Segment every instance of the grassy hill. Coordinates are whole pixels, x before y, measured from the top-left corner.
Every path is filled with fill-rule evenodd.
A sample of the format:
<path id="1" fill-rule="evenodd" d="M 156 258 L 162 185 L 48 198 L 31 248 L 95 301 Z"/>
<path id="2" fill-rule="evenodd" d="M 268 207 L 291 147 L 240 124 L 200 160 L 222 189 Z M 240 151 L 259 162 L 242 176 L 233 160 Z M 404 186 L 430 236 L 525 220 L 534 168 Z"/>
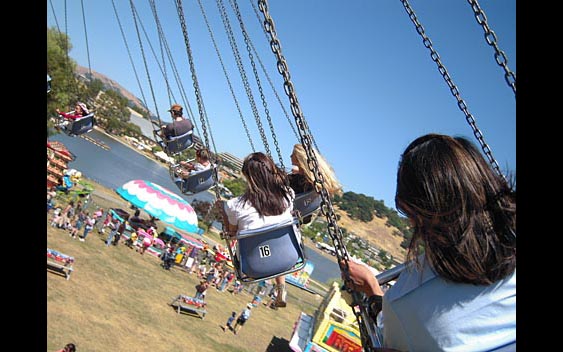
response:
<path id="1" fill-rule="evenodd" d="M 335 206 L 335 211 L 340 217 L 338 225 L 345 228 L 349 231 L 353 231 L 358 236 L 368 241 L 371 245 L 384 250 L 394 257 L 397 260 L 402 262 L 406 256 L 406 250 L 399 246 L 403 240 L 402 235 L 394 235 L 396 228 L 386 224 L 386 220 L 375 216 L 370 222 L 364 222 L 356 220 L 350 218 L 346 212 L 339 209 Z"/>

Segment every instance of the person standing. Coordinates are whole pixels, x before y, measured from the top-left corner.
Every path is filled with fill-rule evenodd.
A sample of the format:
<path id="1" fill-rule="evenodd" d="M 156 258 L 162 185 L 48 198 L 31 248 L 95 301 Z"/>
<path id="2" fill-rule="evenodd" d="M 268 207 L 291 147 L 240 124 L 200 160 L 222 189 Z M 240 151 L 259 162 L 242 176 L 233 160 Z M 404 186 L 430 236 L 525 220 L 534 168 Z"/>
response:
<path id="1" fill-rule="evenodd" d="M 227 330 L 228 329 L 232 331 L 234 331 L 234 329 L 232 325 L 233 321 L 235 321 L 236 317 L 236 312 L 233 311 L 231 315 L 228 319 L 225 325 L 222 328 L 225 333 Z"/>
<path id="2" fill-rule="evenodd" d="M 78 239 L 82 242 L 84 242 L 89 232 L 93 229 L 95 222 L 95 220 L 91 217 L 90 216 L 88 211 L 85 212 L 84 229 L 83 236 Z"/>
<path id="3" fill-rule="evenodd" d="M 108 227 L 110 228 L 110 232 L 106 240 L 106 246 L 109 247 L 118 231 L 121 225 L 121 221 L 117 218 L 112 218 L 109 223 Z"/>
<path id="4" fill-rule="evenodd" d="M 251 314 L 252 304 L 248 303 L 246 307 L 241 313 L 237 319 L 235 325 L 233 329 L 235 336 L 245 324 L 246 322 L 249 318 Z"/>
<path id="5" fill-rule="evenodd" d="M 393 286 L 384 293 L 376 279 L 366 265 L 348 261 L 348 272 L 354 289 L 368 295 L 368 311 L 372 325 L 377 325 L 378 311 L 382 312 L 383 347 L 403 351 L 434 351 L 453 350 L 476 351 L 516 351 L 516 195 L 512 185 L 496 172 L 468 139 L 437 134 L 427 134 L 412 141 L 402 154 L 397 174 L 396 207 L 412 223 L 413 235 L 408 249 L 406 266 Z"/>

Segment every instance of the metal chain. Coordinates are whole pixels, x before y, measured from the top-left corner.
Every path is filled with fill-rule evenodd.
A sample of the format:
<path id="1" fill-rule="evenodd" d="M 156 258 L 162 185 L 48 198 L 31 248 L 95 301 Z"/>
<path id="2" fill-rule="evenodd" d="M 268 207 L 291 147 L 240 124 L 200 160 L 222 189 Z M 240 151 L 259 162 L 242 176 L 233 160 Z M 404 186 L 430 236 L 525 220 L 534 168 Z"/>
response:
<path id="1" fill-rule="evenodd" d="M 259 62 L 267 79 L 286 117 L 286 118 L 296 137 L 296 139 L 299 139 L 299 136 L 295 129 L 294 125 L 291 120 L 279 96 L 277 91 L 274 86 L 259 57 L 254 47 L 252 47 L 254 52 L 255 52 Z M 258 22 L 261 23 L 260 16 L 259 12 L 255 5 L 253 0 L 249 0 L 251 4 Z M 313 139 L 313 143 L 317 151 L 320 152 L 320 150 L 317 145 L 313 135 L 306 125 L 308 135 L 309 133 Z M 265 37 L 269 42 L 268 34 L 262 27 Z"/>
<path id="2" fill-rule="evenodd" d="M 176 0 L 177 13 L 179 17 L 190 66 L 191 75 L 198 108 L 200 115 L 205 144 L 208 150 L 210 149 L 209 139 L 206 126 L 206 121 L 204 115 L 204 109 L 203 102 L 195 70 L 194 62 L 186 25 L 181 0 Z M 218 183 L 218 176 L 217 167 L 213 167 L 213 171 L 212 176 L 216 187 L 214 187 L 216 199 L 221 199 Z M 213 157 L 212 163 L 216 163 L 216 153 L 212 153 Z"/>
<path id="3" fill-rule="evenodd" d="M 244 39 L 249 58 L 255 78 L 264 110 L 265 115 L 269 125 L 271 134 L 276 150 L 280 164 L 281 169 L 285 169 L 281 152 L 278 143 L 274 128 L 269 111 L 256 66 L 255 61 L 254 61 L 250 44 L 251 42 L 243 22 L 241 14 L 236 0 L 230 0 L 231 6 L 235 10 Z"/>
<path id="4" fill-rule="evenodd" d="M 186 95 L 184 87 L 177 68 L 171 51 L 163 31 L 160 27 L 159 35 L 161 36 L 166 52 L 169 61 L 171 65 L 172 71 L 181 97 L 188 116 L 192 122 L 198 135 L 201 135 L 199 128 L 199 124 L 197 120 L 194 116 L 191 105 Z M 171 97 L 175 100 L 174 96 Z"/>
<path id="5" fill-rule="evenodd" d="M 82 15 L 84 30 L 86 46 L 87 57 L 88 63 L 88 68 L 89 78 L 92 79 L 92 74 L 90 58 L 89 45 L 87 31 L 86 20 L 84 8 L 84 4 L 83 0 L 81 0 L 81 5 Z"/>
<path id="6" fill-rule="evenodd" d="M 438 70 L 442 75 L 452 94 L 456 98 L 458 107 L 466 115 L 466 120 L 472 129 L 474 134 L 489 162 L 498 174 L 506 180 L 497 162 L 493 156 L 492 151 L 488 144 L 485 142 L 483 134 L 477 126 L 476 121 L 472 114 L 469 111 L 465 101 L 461 98 L 459 90 L 453 82 L 447 70 L 441 61 L 439 55 L 432 45 L 430 38 L 426 35 L 423 27 L 418 20 L 416 15 L 407 0 L 400 0 L 402 3 L 409 17 L 414 24 L 418 33 L 422 37 L 424 46 L 430 50 L 430 55 L 432 59 L 438 66 Z"/>
<path id="7" fill-rule="evenodd" d="M 151 93 L 155 107 L 156 114 L 159 121 L 159 125 L 162 125 L 162 121 L 161 121 L 159 113 L 155 95 L 146 59 L 138 26 L 136 16 L 136 10 L 132 0 L 130 0 L 130 5 L 135 26 L 137 36 L 144 64 Z"/>
<path id="8" fill-rule="evenodd" d="M 166 86 L 168 101 L 169 105 L 172 105 L 173 101 L 175 102 L 176 100 L 170 86 L 168 79 L 168 75 L 166 69 L 166 63 L 164 55 L 164 35 L 160 21 L 158 15 L 156 7 L 154 0 L 149 0 L 149 2 L 157 30 L 162 63 L 162 68 L 154 51 L 151 44 L 151 49 L 158 65 L 161 70 Z M 148 37 L 143 26 L 143 30 L 148 41 Z M 175 131 L 174 132 L 176 136 L 176 127 L 174 127 Z M 150 46 L 150 40 L 149 43 Z"/>
<path id="9" fill-rule="evenodd" d="M 197 0 L 202 14 L 208 31 L 211 38 L 212 42 L 220 63 L 228 85 L 230 91 L 234 101 L 242 123 L 244 129 L 250 144 L 252 151 L 255 152 L 255 148 L 252 139 L 242 112 L 239 103 L 237 99 L 224 63 L 217 44 L 212 30 L 202 3 L 201 0 Z"/>
<path id="10" fill-rule="evenodd" d="M 356 290 L 351 290 L 354 286 L 349 274 L 349 257 L 342 236 L 342 232 L 337 223 L 337 219 L 327 190 L 324 183 L 324 176 L 319 172 L 318 162 L 313 151 L 311 135 L 306 132 L 308 132 L 306 123 L 304 119 L 290 75 L 287 63 L 281 51 L 281 45 L 276 33 L 274 23 L 268 11 L 267 0 L 258 0 L 259 8 L 264 17 L 264 27 L 270 38 L 270 45 L 272 50 L 276 57 L 278 70 L 284 79 L 284 89 L 290 101 L 292 112 L 297 124 L 302 143 L 306 152 L 309 166 L 315 177 L 315 187 L 322 197 L 321 210 L 327 221 L 327 227 L 329 235 L 333 241 L 338 262 L 344 264 L 343 273 L 346 285 L 354 300 L 353 305 L 359 307 L 359 310 L 355 309 L 353 310 L 359 325 L 362 342 L 363 347 L 365 351 L 375 351 L 375 348 L 378 344 L 375 332 L 369 321 L 367 310 L 367 306 L 363 298 L 363 294 Z"/>
<path id="11" fill-rule="evenodd" d="M 234 36 L 224 5 L 222 0 L 216 0 L 229 41 L 242 81 L 256 122 L 266 153 L 271 157 L 271 152 L 269 146 L 259 115 L 248 80 Z"/>
<path id="12" fill-rule="evenodd" d="M 145 96 L 139 78 L 137 71 L 132 58 L 130 49 L 124 33 L 123 29 L 115 4 L 114 0 L 112 0 L 112 4 L 114 12 L 115 15 L 117 20 L 120 31 L 125 44 L 129 59 L 133 69 L 135 77 L 141 93 L 143 106 L 144 105 L 148 110 L 148 105 L 147 105 Z"/>
<path id="13" fill-rule="evenodd" d="M 496 34 L 492 31 L 488 25 L 486 16 L 479 4 L 477 0 L 468 0 L 468 2 L 471 6 L 477 21 L 482 27 L 484 31 L 484 36 L 487 44 L 493 47 L 495 51 L 495 60 L 499 66 L 503 68 L 505 73 L 504 76 L 507 83 L 513 90 L 516 98 L 516 75 L 509 69 L 508 64 L 508 60 L 504 52 L 499 47 L 497 44 L 497 39 Z"/>

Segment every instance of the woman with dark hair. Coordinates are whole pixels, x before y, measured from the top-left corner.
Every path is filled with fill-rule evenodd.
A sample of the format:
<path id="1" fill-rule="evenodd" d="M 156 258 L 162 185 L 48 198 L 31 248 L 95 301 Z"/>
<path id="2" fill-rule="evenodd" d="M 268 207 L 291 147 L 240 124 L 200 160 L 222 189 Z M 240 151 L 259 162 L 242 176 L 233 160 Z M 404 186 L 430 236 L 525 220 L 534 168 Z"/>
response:
<path id="1" fill-rule="evenodd" d="M 295 195 L 289 184 L 287 174 L 273 162 L 271 158 L 260 151 L 247 156 L 243 162 L 242 171 L 247 183 L 247 189 L 243 195 L 229 200 L 224 204 L 221 200 L 219 206 L 223 210 L 224 226 L 225 233 L 234 235 L 237 231 L 261 228 L 268 225 L 277 224 L 292 219 L 293 202 Z M 277 292 L 276 307 L 286 307 L 286 299 L 285 276 L 277 276 L 275 279 Z"/>
<path id="2" fill-rule="evenodd" d="M 397 177 L 396 208 L 412 222 L 413 235 L 408 250 L 406 267 L 392 287 L 384 295 L 378 282 L 365 265 L 349 261 L 349 274 L 356 289 L 369 295 L 369 311 L 373 322 L 378 311 L 382 309 L 384 347 L 405 351 L 428 350 L 515 351 L 516 331 L 516 205 L 515 192 L 510 184 L 493 170 L 474 145 L 468 139 L 435 134 L 429 134 L 418 138 L 407 147 L 400 161 Z"/>

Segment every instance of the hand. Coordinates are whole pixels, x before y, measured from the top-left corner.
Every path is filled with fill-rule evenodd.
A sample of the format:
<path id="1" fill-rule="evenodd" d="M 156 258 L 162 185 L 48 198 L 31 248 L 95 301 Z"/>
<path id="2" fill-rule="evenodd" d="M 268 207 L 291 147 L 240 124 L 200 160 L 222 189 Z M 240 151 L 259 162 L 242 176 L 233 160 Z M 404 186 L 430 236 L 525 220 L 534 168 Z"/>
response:
<path id="1" fill-rule="evenodd" d="M 369 296 L 376 295 L 383 296 L 384 294 L 372 271 L 366 265 L 349 260 L 348 262 L 349 272 L 350 278 L 354 284 L 353 290 L 354 289 L 364 293 Z M 345 268 L 344 262 L 340 262 L 341 268 Z"/>

